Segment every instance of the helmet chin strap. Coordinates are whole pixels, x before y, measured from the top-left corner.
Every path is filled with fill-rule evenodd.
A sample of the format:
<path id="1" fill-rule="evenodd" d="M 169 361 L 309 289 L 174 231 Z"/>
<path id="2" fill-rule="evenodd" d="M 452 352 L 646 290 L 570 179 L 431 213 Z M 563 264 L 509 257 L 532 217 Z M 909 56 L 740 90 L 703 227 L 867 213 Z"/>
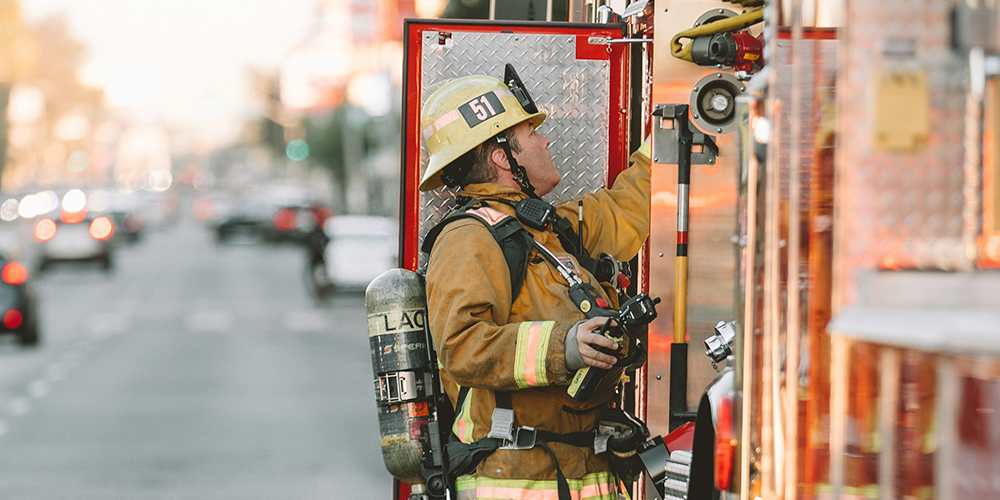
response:
<path id="1" fill-rule="evenodd" d="M 529 179 L 525 168 L 517 163 L 512 153 L 507 136 L 506 131 L 502 131 L 497 136 L 497 140 L 507 156 L 511 172 L 515 181 L 523 192 L 531 198 L 539 198 L 535 192 L 535 190 Z"/>

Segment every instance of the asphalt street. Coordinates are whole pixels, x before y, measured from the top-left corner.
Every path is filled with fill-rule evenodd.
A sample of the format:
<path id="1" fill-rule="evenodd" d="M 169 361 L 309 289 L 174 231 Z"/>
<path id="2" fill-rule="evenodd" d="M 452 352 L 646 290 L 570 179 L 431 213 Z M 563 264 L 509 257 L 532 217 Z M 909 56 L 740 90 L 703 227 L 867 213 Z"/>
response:
<path id="1" fill-rule="evenodd" d="M 9 339 L 0 340 L 0 499 L 389 499 L 392 481 L 382 462 L 374 401 L 363 295 L 340 296 L 321 304 L 308 296 L 304 281 L 305 252 L 299 248 L 245 241 L 229 245 L 217 245 L 208 229 L 192 219 L 149 233 L 138 244 L 119 247 L 113 272 L 105 273 L 97 266 L 60 266 L 35 277 L 41 305 L 41 345 L 25 350 Z"/>

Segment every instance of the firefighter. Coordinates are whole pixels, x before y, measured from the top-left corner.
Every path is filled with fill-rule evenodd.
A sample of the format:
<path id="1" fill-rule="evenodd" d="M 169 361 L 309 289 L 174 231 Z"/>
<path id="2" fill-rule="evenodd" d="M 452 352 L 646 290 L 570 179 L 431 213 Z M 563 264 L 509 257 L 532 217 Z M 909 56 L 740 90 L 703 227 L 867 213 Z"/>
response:
<path id="1" fill-rule="evenodd" d="M 552 265 L 531 251 L 522 284 L 512 291 L 511 264 L 486 222 L 465 218 L 448 223 L 434 238 L 425 275 L 430 330 L 439 355 L 442 381 L 455 410 L 454 433 L 470 455 L 451 459 L 462 463 L 454 484 L 460 498 L 617 499 L 617 486 L 605 453 L 596 454 L 592 436 L 602 410 L 609 407 L 623 368 L 612 368 L 617 359 L 592 347 L 617 348 L 616 342 L 595 333 L 606 322 L 601 318 L 587 318 L 567 296 L 568 285 Z M 526 92 L 489 76 L 468 76 L 449 81 L 428 97 L 420 121 L 430 160 L 418 187 L 425 192 L 445 185 L 462 188 L 458 200 L 482 201 L 481 209 L 498 217 L 516 217 L 517 201 L 543 196 L 559 184 L 561 176 L 548 149 L 550 142 L 538 129 L 547 116 L 536 109 Z M 631 167 L 618 176 L 614 187 L 583 196 L 581 200 L 555 207 L 557 215 L 573 220 L 578 237 L 588 255 L 605 252 L 622 261 L 634 258 L 648 234 L 650 174 L 648 145 L 631 156 Z M 617 306 L 617 296 L 603 287 L 564 246 L 551 226 L 538 229 L 526 227 L 532 238 L 552 251 L 599 291 L 601 300 Z M 611 370 L 587 401 L 577 401 L 566 393 L 575 370 L 587 366 Z M 506 446 L 482 446 L 507 410 L 512 410 L 515 429 L 524 433 Z M 576 224 L 580 210 L 585 215 L 581 224 Z"/>

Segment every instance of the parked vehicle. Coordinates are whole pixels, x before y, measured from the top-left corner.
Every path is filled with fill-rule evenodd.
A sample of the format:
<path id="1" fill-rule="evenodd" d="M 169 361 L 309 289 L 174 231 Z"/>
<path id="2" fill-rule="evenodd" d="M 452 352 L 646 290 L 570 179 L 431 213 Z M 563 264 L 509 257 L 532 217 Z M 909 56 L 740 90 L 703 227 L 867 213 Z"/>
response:
<path id="1" fill-rule="evenodd" d="M 233 196 L 224 191 L 214 191 L 196 195 L 192 202 L 192 210 L 195 217 L 200 220 L 208 224 L 216 227 L 229 217 L 230 212 L 234 209 L 234 201 Z"/>
<path id="2" fill-rule="evenodd" d="M 392 218 L 373 216 L 337 216 L 328 218 L 324 226 L 325 232 L 329 240 L 324 252 L 328 280 L 334 292 L 362 292 L 373 279 L 383 272 L 396 266 L 398 249 L 396 223 Z"/>
<path id="3" fill-rule="evenodd" d="M 178 196 L 176 188 L 161 192 L 155 192 L 143 190 L 138 190 L 133 193 L 137 211 L 147 228 L 154 229 L 170 226 L 178 220 Z"/>

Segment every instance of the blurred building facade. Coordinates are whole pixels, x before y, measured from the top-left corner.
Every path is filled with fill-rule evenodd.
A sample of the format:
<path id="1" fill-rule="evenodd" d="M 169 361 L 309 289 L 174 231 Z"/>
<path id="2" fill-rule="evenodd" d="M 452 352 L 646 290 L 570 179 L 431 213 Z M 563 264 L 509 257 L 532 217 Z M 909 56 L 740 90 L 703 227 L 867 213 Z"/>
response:
<path id="1" fill-rule="evenodd" d="M 341 213 L 393 215 L 397 212 L 398 196 L 399 123 L 402 79 L 402 19 L 418 16 L 418 8 L 439 11 L 436 2 L 416 2 L 412 0 L 320 0 L 317 4 L 317 18 L 312 30 L 288 53 L 280 68 L 280 102 L 287 119 L 283 120 L 287 139 L 304 138 L 310 147 L 310 162 L 329 171 L 335 187 L 335 204 Z M 289 129 L 299 125 L 302 129 L 289 133 Z"/>
<path id="2" fill-rule="evenodd" d="M 111 148 L 120 127 L 108 113 L 104 105 L 103 90 L 82 85 L 76 77 L 84 56 L 84 45 L 70 37 L 65 17 L 57 16 L 29 25 L 24 22 L 18 2 L 12 0 L 2 0 L 0 4 L 0 127 L 0 189 L 9 192 L 71 184 L 86 185 L 106 183 L 113 172 Z"/>

